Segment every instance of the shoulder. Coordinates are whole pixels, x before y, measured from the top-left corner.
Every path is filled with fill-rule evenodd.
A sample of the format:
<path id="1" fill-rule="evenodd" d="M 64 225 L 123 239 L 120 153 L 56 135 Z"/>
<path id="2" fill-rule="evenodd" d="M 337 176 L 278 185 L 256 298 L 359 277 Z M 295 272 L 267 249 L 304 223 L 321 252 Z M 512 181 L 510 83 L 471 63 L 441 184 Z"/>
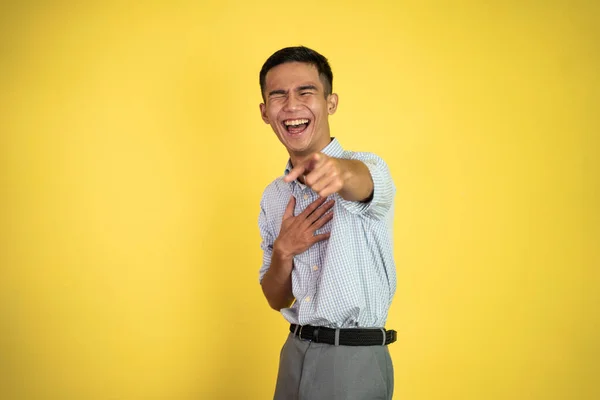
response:
<path id="1" fill-rule="evenodd" d="M 384 165 L 387 165 L 384 159 L 378 155 L 374 153 L 370 152 L 360 151 L 345 150 L 341 158 L 346 159 L 364 161 L 369 161 Z"/>
<path id="2" fill-rule="evenodd" d="M 273 195 L 277 195 L 289 191 L 288 187 L 287 189 L 288 184 L 284 180 L 284 175 L 278 177 L 273 180 L 267 185 L 263 191 L 263 197 L 267 197 Z"/>

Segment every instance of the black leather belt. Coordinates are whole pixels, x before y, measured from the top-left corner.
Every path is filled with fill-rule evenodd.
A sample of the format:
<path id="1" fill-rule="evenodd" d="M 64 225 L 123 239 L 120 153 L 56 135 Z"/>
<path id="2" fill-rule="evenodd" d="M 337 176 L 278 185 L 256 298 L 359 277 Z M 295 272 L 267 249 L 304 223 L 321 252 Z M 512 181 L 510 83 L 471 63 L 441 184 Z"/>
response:
<path id="1" fill-rule="evenodd" d="M 291 333 L 303 340 L 319 343 L 348 346 L 373 346 L 377 345 L 381 346 L 393 343 L 397 340 L 397 333 L 393 330 L 386 330 L 382 328 L 369 329 L 359 328 L 336 329 L 306 325 L 303 326 L 291 324 L 290 329 Z"/>

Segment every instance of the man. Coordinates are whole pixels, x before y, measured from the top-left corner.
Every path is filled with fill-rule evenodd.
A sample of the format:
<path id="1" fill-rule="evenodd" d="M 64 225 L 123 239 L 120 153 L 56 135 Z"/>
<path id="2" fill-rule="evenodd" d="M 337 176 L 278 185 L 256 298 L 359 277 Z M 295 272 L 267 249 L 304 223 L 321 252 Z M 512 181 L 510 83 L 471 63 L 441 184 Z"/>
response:
<path id="1" fill-rule="evenodd" d="M 305 47 L 289 47 L 277 51 L 265 62 L 259 74 L 263 101 L 260 105 L 262 119 L 269 124 L 290 156 L 283 176 L 276 179 L 265 189 L 260 204 L 259 226 L 262 239 L 263 261 L 258 277 L 269 306 L 281 313 L 290 324 L 290 332 L 281 352 L 279 368 L 274 398 L 288 400 L 391 399 L 393 390 L 393 367 L 387 346 L 396 340 L 395 332 L 384 329 L 389 307 L 396 288 L 396 277 L 392 246 L 393 201 L 395 188 L 387 166 L 383 160 L 374 154 L 346 151 L 330 132 L 328 117 L 336 112 L 338 97 L 332 90 L 333 75 L 327 59 L 315 51 Z"/>

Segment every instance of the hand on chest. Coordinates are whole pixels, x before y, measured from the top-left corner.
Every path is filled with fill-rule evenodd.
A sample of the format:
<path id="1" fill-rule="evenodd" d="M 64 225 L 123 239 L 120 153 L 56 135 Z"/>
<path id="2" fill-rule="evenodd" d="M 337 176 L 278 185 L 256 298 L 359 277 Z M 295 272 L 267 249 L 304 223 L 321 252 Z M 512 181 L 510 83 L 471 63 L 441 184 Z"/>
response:
<path id="1" fill-rule="evenodd" d="M 311 189 L 302 185 L 297 185 L 292 195 L 295 197 L 296 201 L 294 215 L 299 215 L 306 211 L 306 209 L 316 202 L 323 199 Z M 326 221 L 326 223 L 314 232 L 316 234 L 327 233 L 331 231 L 331 226 L 333 219 Z M 336 204 L 334 204 L 326 213 L 334 213 L 336 208 Z M 327 201 L 334 200 L 338 197 L 334 194 L 327 197 Z M 316 211 L 320 208 L 326 206 L 326 201 L 323 205 L 319 206 Z"/>

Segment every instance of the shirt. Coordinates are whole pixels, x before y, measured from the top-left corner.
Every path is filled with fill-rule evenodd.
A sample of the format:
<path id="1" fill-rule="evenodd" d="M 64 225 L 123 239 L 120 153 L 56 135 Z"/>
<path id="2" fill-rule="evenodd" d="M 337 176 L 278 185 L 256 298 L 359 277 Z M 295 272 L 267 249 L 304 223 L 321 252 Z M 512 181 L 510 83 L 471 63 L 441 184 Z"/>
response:
<path id="1" fill-rule="evenodd" d="M 393 255 L 393 202 L 396 190 L 387 165 L 381 158 L 372 153 L 345 151 L 337 139 L 333 138 L 321 153 L 336 158 L 361 160 L 368 168 L 374 184 L 373 196 L 369 202 L 346 201 L 337 193 L 328 197 L 334 199 L 333 218 L 315 233 L 331 232 L 330 237 L 313 245 L 304 252 L 294 257 L 291 277 L 293 294 L 296 300 L 291 306 L 280 311 L 284 318 L 290 323 L 335 328 L 385 327 L 389 307 L 396 289 L 396 273 Z M 298 181 L 287 183 L 282 178 L 293 169 L 289 159 L 283 176 L 278 177 L 265 188 L 260 203 L 259 226 L 263 259 L 259 272 L 259 283 L 270 267 L 273 244 L 279 233 L 283 215 L 291 196 L 296 197 L 295 216 L 302 212 L 306 207 L 319 198 L 318 194 Z"/>

